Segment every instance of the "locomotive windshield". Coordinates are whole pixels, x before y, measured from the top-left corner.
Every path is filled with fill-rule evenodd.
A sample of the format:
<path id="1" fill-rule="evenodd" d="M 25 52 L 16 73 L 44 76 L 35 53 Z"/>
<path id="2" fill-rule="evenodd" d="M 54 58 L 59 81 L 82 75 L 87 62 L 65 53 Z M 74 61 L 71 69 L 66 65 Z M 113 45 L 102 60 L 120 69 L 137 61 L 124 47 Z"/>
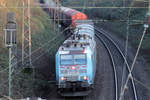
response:
<path id="1" fill-rule="evenodd" d="M 61 65 L 79 65 L 82 64 L 80 65 L 86 64 L 86 55 L 84 54 L 68 55 L 63 55 L 65 54 L 61 55 L 60 60 Z"/>
<path id="2" fill-rule="evenodd" d="M 72 55 L 61 55 L 61 65 L 72 65 L 73 64 Z"/>
<path id="3" fill-rule="evenodd" d="M 74 64 L 86 64 L 86 55 L 84 54 L 77 54 L 79 55 L 74 55 Z"/>

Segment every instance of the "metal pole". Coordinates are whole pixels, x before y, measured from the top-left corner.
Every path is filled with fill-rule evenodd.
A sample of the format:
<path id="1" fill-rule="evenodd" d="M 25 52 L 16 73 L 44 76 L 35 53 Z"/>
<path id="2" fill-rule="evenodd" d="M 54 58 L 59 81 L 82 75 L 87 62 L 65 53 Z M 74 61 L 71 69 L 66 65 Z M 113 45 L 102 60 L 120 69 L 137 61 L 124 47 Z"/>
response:
<path id="1" fill-rule="evenodd" d="M 86 8 L 86 2 L 88 1 L 85 0 L 84 3 L 83 7 L 82 12 L 84 12 Z"/>
<path id="2" fill-rule="evenodd" d="M 135 56 L 133 60 L 133 62 L 131 66 L 131 69 L 129 73 L 126 81 L 123 89 L 121 92 L 121 95 L 119 100 L 122 100 L 123 96 L 124 96 L 125 90 L 128 84 L 129 80 L 130 79 L 134 77 L 131 77 L 131 73 L 133 70 L 135 66 L 136 61 L 141 47 L 144 37 L 146 33 L 148 26 L 149 28 L 150 18 L 150 0 L 149 0 L 149 4 L 148 11 L 146 18 L 146 23 L 144 25 L 144 30 L 142 36 L 140 40 L 140 42 L 137 49 Z M 136 100 L 138 99 L 136 98 L 135 98 Z"/>
<path id="3" fill-rule="evenodd" d="M 55 0 L 54 11 L 54 31 L 56 31 L 55 27 L 56 19 L 56 11 L 57 3 L 56 5 L 57 1 L 58 0 Z"/>
<path id="4" fill-rule="evenodd" d="M 24 0 L 23 2 L 23 14 L 22 18 L 23 16 L 22 23 L 22 65 L 24 65 L 24 36 L 25 38 L 24 34 L 25 36 L 24 29 L 24 14 L 25 16 L 24 8 L 25 10 L 24 5 Z"/>
<path id="5" fill-rule="evenodd" d="M 59 31 L 59 15 L 60 11 L 59 0 L 57 0 L 57 6 L 58 14 L 57 12 L 58 22 L 58 33 Z"/>
<path id="6" fill-rule="evenodd" d="M 12 56 L 11 58 L 12 50 L 10 46 L 9 49 L 9 98 L 13 97 L 12 96 L 12 69 L 11 71 L 12 67 L 12 63 L 11 65 Z"/>
<path id="7" fill-rule="evenodd" d="M 60 30 L 60 22 L 61 20 L 59 15 L 61 14 L 59 14 L 61 10 L 61 6 L 59 0 L 57 0 L 58 5 L 57 3 L 58 7 L 58 14 L 57 12 L 58 18 L 58 33 Z"/>
<path id="8" fill-rule="evenodd" d="M 31 38 L 31 17 L 30 4 L 30 0 L 22 0 L 23 4 L 23 12 L 22 27 L 22 64 L 25 65 L 23 64 L 27 63 L 27 65 L 32 66 L 32 60 L 31 55 L 32 51 Z M 27 28 L 25 28 L 25 22 L 26 20 L 28 24 L 27 23 Z M 25 3 L 27 6 L 27 8 L 25 8 Z M 27 49 L 29 50 L 26 50 Z M 26 58 L 28 59 L 25 59 Z"/>
<path id="9" fill-rule="evenodd" d="M 8 88 L 9 95 L 9 99 L 13 98 L 12 97 L 12 68 L 15 68 L 16 64 L 16 62 L 14 65 L 15 60 L 16 61 L 15 57 L 15 53 L 16 41 L 17 43 L 16 38 L 16 31 L 17 33 L 16 28 L 17 28 L 16 25 L 16 20 L 14 14 L 15 13 L 10 12 L 12 13 L 8 13 L 7 16 L 7 21 L 8 21 L 6 25 L 6 29 L 4 29 L 5 31 L 5 45 L 8 49 L 9 53 L 9 62 L 8 60 L 9 64 L 8 62 L 9 74 L 8 78 L 9 84 L 9 88 L 8 86 L 9 90 Z"/>
<path id="10" fill-rule="evenodd" d="M 31 16 L 30 12 L 31 14 L 30 9 L 30 0 L 28 0 L 28 17 L 29 17 L 28 21 L 29 27 L 28 25 L 29 29 L 29 57 L 30 67 L 32 65 L 31 52 Z"/>

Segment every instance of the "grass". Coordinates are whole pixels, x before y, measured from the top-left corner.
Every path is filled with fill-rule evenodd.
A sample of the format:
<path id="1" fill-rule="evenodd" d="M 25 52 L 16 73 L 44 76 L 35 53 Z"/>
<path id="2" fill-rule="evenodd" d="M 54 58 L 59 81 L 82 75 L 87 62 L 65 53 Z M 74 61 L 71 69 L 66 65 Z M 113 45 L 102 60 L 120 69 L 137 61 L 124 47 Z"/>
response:
<path id="1" fill-rule="evenodd" d="M 42 48 L 33 55 L 32 56 L 32 60 L 36 62 L 33 63 L 33 66 L 40 67 L 46 64 L 42 63 L 40 65 L 36 64 L 39 62 L 45 62 L 42 60 L 47 59 L 49 59 L 50 56 L 54 56 L 59 46 L 62 42 L 64 39 L 64 38 L 63 34 L 60 34 L 60 32 L 54 30 L 53 22 L 50 19 L 47 13 L 45 12 L 40 8 L 38 6 L 34 6 L 33 2 L 33 0 L 31 0 L 31 6 L 33 6 L 35 7 L 31 8 L 31 19 L 32 47 L 32 52 L 36 51 L 37 49 Z M 19 61 L 21 58 L 21 53 L 22 33 L 22 8 L 9 8 L 12 7 L 18 7 L 22 6 L 22 4 L 21 0 L 11 0 L 1 0 L 0 3 L 0 24 L 1 22 L 0 31 L 0 85 L 1 87 L 0 92 L 0 96 L 3 95 L 8 95 L 8 82 L 5 84 L 1 84 L 4 82 L 2 81 L 8 80 L 8 70 L 4 71 L 6 72 L 1 72 L 3 69 L 8 68 L 8 51 L 4 44 L 4 35 L 3 28 L 4 30 L 6 24 L 7 12 L 13 12 L 16 14 L 17 24 L 17 43 L 18 49 L 17 47 L 18 55 L 17 57 Z M 40 86 L 38 85 L 35 86 L 35 82 L 37 83 L 38 81 L 33 80 L 33 76 L 32 78 L 33 73 L 32 72 L 26 73 L 20 70 L 16 70 L 13 74 L 13 94 L 14 98 L 20 98 L 30 96 L 34 96 L 34 89 L 37 89 L 35 88 Z M 25 28 L 27 28 L 28 24 L 26 19 L 25 24 Z M 23 66 L 21 65 L 20 64 L 19 69 Z M 40 75 L 40 73 L 36 73 L 39 75 Z M 35 58 L 40 57 L 37 59 Z M 38 8 L 33 8 L 36 7 Z M 55 66 L 50 66 L 53 67 Z M 46 53 L 46 57 L 45 55 Z"/>

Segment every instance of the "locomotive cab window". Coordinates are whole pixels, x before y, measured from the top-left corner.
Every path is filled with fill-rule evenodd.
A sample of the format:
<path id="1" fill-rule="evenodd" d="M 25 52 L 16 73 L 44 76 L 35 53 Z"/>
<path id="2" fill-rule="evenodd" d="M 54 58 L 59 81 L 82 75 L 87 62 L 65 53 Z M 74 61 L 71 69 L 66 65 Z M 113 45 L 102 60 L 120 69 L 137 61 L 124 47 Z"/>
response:
<path id="1" fill-rule="evenodd" d="M 62 54 L 60 57 L 60 64 L 63 65 L 82 65 L 86 64 L 86 54 L 80 54 L 70 55 L 66 55 Z"/>
<path id="2" fill-rule="evenodd" d="M 74 64 L 77 65 L 75 64 L 80 64 L 83 65 L 81 64 L 86 64 L 86 55 L 84 54 L 77 54 L 79 55 L 74 55 Z"/>
<path id="3" fill-rule="evenodd" d="M 73 64 L 72 55 L 61 55 L 60 59 L 61 65 L 72 65 Z"/>

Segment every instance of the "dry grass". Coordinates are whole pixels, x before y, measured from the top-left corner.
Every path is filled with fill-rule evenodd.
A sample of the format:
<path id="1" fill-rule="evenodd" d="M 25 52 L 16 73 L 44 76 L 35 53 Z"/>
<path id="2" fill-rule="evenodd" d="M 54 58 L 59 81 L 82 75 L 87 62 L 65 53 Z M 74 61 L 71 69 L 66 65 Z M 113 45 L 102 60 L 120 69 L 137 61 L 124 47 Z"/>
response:
<path id="1" fill-rule="evenodd" d="M 1 22 L 0 27 L 0 38 L 3 38 L 4 37 L 4 33 L 3 30 L 5 27 L 6 22 L 7 18 L 7 13 L 10 12 L 14 12 L 16 15 L 17 22 L 18 36 L 19 38 L 18 39 L 19 43 L 21 40 L 22 24 L 23 13 L 22 15 L 23 10 L 22 7 L 23 7 L 22 0 L 0 0 L 0 24 Z M 46 19 L 48 17 L 44 11 L 43 13 L 43 10 L 36 5 L 34 5 L 33 0 L 31 0 L 31 5 L 29 6 L 33 7 L 37 7 L 35 8 L 31 8 L 31 26 L 32 34 L 37 33 L 39 33 L 42 28 L 43 30 L 44 25 L 42 24 L 46 22 L 45 21 L 41 19 L 44 18 Z M 25 24 L 27 27 L 27 21 L 26 19 Z M 25 6 L 27 6 L 27 2 L 25 4 Z M 28 0 L 24 0 L 26 1 L 27 1 Z M 0 45 L 2 45 L 1 43 Z M 26 15 L 27 17 L 27 14 Z"/>

